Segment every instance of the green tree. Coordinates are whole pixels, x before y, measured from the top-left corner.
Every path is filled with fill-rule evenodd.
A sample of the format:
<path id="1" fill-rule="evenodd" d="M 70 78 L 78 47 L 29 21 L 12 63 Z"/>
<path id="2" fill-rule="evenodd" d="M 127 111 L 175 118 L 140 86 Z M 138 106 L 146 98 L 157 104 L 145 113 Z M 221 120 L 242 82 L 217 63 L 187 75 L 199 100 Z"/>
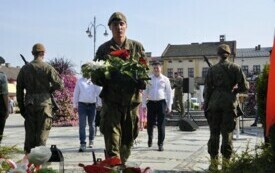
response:
<path id="1" fill-rule="evenodd" d="M 269 64 L 265 65 L 263 71 L 259 76 L 257 83 L 257 102 L 258 108 L 257 112 L 260 118 L 260 120 L 263 126 L 263 127 L 265 131 L 266 123 L 266 109 L 267 91 L 268 80 L 269 68 Z M 264 140 L 267 142 L 267 139 Z"/>

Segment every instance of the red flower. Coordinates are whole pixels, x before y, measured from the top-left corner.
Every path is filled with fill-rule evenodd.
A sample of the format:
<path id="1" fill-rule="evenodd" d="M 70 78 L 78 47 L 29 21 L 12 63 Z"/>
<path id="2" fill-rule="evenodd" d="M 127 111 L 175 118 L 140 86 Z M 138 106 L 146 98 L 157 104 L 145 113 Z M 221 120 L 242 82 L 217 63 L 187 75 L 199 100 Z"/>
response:
<path id="1" fill-rule="evenodd" d="M 112 166 L 110 167 L 115 166 L 122 164 L 120 158 L 116 157 L 110 157 L 112 158 L 108 158 L 102 161 L 97 163 L 97 165 L 104 166 Z"/>
<path id="2" fill-rule="evenodd" d="M 80 167 L 84 167 L 82 168 L 84 169 L 86 173 L 107 173 L 111 171 L 113 169 L 99 165 L 88 165 L 86 166 L 82 164 L 79 164 Z"/>
<path id="3" fill-rule="evenodd" d="M 140 63 L 146 66 L 147 68 L 147 60 L 146 62 L 145 58 L 141 57 L 139 59 L 139 63 Z"/>
<path id="4" fill-rule="evenodd" d="M 110 55 L 117 57 L 119 57 L 124 60 L 125 60 L 129 59 L 130 55 L 130 54 L 129 50 L 123 49 L 119 49 L 121 50 L 117 50 L 110 52 Z"/>

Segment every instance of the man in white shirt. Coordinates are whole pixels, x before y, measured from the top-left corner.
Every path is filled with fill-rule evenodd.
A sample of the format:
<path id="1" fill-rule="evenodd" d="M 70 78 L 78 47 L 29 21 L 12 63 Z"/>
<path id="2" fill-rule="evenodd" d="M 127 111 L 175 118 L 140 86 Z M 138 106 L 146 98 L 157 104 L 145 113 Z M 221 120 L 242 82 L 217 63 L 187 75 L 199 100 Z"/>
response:
<path id="1" fill-rule="evenodd" d="M 157 122 L 158 134 L 158 150 L 160 151 L 164 151 L 163 144 L 165 137 L 165 116 L 171 112 L 172 104 L 172 95 L 171 97 L 172 92 L 170 82 L 168 78 L 161 73 L 162 68 L 160 62 L 156 61 L 157 62 L 153 62 L 153 74 L 149 76 L 151 79 L 144 92 L 144 94 L 142 100 L 142 105 L 143 109 L 147 109 L 147 123 L 148 143 L 148 147 L 152 147 L 153 133 L 153 127 Z"/>
<path id="2" fill-rule="evenodd" d="M 84 76 L 84 74 L 83 73 L 83 77 L 79 78 L 76 84 L 74 91 L 73 100 L 73 104 L 75 111 L 78 111 L 79 121 L 79 133 L 80 145 L 79 152 L 84 152 L 86 149 L 86 122 L 88 119 L 89 131 L 89 147 L 91 148 L 93 147 L 95 132 L 95 124 L 96 108 L 97 106 L 101 106 L 101 100 L 99 97 L 99 95 L 101 91 L 101 87 L 94 85 L 89 77 L 90 76 Z M 82 74 L 83 70 L 87 64 L 83 64 L 81 67 Z"/>

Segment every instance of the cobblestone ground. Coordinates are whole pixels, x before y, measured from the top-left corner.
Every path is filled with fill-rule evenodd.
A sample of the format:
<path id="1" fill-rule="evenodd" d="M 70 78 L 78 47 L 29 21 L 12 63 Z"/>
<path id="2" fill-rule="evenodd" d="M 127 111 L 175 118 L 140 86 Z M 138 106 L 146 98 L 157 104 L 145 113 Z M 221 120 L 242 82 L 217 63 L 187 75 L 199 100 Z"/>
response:
<path id="1" fill-rule="evenodd" d="M 180 131 L 177 126 L 166 127 L 166 135 L 164 147 L 164 151 L 162 152 L 157 151 L 157 129 L 155 129 L 154 134 L 153 146 L 150 148 L 147 147 L 147 138 L 146 129 L 140 133 L 132 150 L 132 153 L 126 165 L 139 166 L 142 168 L 149 167 L 156 173 L 163 173 L 167 172 L 171 173 L 182 172 L 204 172 L 207 170 L 209 162 L 209 157 L 207 151 L 207 143 L 209 136 L 209 128 L 206 126 L 201 126 L 198 130 L 191 132 Z M 104 145 L 103 136 L 97 135 L 95 141 L 94 149 L 87 149 L 87 151 L 83 153 L 78 152 L 79 143 L 78 134 L 78 127 L 52 127 L 47 144 L 48 147 L 54 143 L 64 154 L 65 173 L 78 173 L 85 172 L 78 165 L 78 163 L 82 163 L 88 165 L 93 163 L 92 155 L 92 151 L 96 152 L 96 158 L 104 158 Z M 241 130 L 239 135 L 234 135 L 234 149 L 236 153 L 240 153 L 248 147 L 254 149 L 255 145 L 259 144 L 263 141 L 262 128 L 258 127 L 250 127 L 254 119 L 245 119 L 243 134 Z M 3 138 L 2 145 L 12 146 L 16 144 L 19 148 L 23 148 L 24 138 L 24 134 L 23 119 L 18 114 L 13 114 L 8 118 Z M 18 160 L 23 158 L 23 154 L 14 156 Z M 50 166 L 58 168 L 58 163 L 52 163 Z"/>

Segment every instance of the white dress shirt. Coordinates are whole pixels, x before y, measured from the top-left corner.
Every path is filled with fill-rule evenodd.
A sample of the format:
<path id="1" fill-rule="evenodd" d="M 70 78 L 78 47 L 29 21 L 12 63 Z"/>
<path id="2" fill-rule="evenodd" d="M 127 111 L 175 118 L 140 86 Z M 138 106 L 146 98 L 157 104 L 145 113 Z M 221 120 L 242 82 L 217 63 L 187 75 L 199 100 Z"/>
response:
<path id="1" fill-rule="evenodd" d="M 87 103 L 96 103 L 96 106 L 102 106 L 101 100 L 99 96 L 100 93 L 102 88 L 92 83 L 93 82 L 89 79 L 87 79 L 82 77 L 78 79 L 75 86 L 73 97 L 73 107 L 76 108 L 78 107 L 78 103 L 80 102 Z"/>
<path id="2" fill-rule="evenodd" d="M 146 86 L 146 89 L 144 90 L 144 94 L 142 98 L 142 107 L 146 107 L 147 100 L 156 101 L 157 101 L 165 99 L 167 104 L 167 108 L 171 111 L 172 105 L 172 91 L 170 83 L 170 81 L 167 77 L 162 74 L 161 74 L 158 76 L 156 76 L 152 74 L 153 75 L 150 75 L 151 80 L 149 82 Z"/>

